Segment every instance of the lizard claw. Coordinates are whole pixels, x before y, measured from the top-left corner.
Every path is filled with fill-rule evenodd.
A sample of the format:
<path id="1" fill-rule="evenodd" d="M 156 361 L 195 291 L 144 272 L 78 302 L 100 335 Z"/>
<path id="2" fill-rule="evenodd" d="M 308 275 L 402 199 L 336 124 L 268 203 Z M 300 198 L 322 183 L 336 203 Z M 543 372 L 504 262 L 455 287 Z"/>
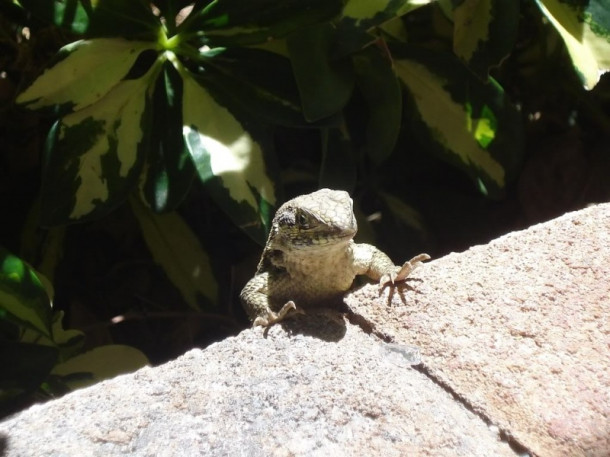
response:
<path id="1" fill-rule="evenodd" d="M 266 317 L 260 316 L 255 319 L 253 323 L 253 327 L 259 326 L 268 327 L 283 320 L 291 314 L 294 313 L 300 314 L 304 314 L 300 307 L 299 309 L 291 299 L 290 301 L 286 302 L 279 312 L 276 313 L 270 310 Z"/>
<path id="2" fill-rule="evenodd" d="M 423 262 L 430 259 L 430 255 L 423 253 L 414 257 L 408 261 L 404 263 L 402 267 L 397 270 L 399 271 L 387 273 L 382 276 L 379 281 L 380 289 L 383 289 L 386 285 L 391 284 L 392 286 L 397 282 L 401 282 L 405 280 L 411 274 L 413 270 Z"/>

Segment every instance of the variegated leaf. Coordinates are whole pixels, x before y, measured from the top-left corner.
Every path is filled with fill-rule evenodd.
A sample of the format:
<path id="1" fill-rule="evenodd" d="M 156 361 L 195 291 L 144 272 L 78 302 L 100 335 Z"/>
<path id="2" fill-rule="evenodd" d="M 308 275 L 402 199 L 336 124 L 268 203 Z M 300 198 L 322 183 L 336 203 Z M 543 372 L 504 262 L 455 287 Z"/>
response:
<path id="1" fill-rule="evenodd" d="M 574 66 L 585 88 L 590 90 L 597 84 L 602 74 L 610 70 L 610 10 L 607 0 L 593 0 L 585 2 L 580 2 L 561 0 L 536 0 L 539 7 L 560 34 L 570 54 Z"/>
<path id="2" fill-rule="evenodd" d="M 136 41 L 115 38 L 109 39 L 101 38 L 90 40 L 82 40 L 71 43 L 63 47 L 59 52 L 55 62 L 22 93 L 17 97 L 17 102 L 31 109 L 37 109 L 57 105 L 76 111 L 83 109 L 98 101 L 125 78 L 142 52 L 147 51 L 155 52 L 155 43 Z"/>
<path id="3" fill-rule="evenodd" d="M 27 264 L 0 246 L 0 320 L 5 320 L 12 323 L 33 330 L 39 338 L 41 335 L 51 338 L 51 305 L 44 287 L 35 271 Z"/>
<path id="4" fill-rule="evenodd" d="M 62 363 L 56 365 L 50 373 L 57 376 L 65 376 L 64 382 L 71 389 L 75 389 L 87 386 L 105 379 L 114 377 L 120 374 L 132 372 L 149 364 L 147 357 L 140 351 L 130 346 L 122 345 L 108 345 L 97 347 L 85 353 L 73 357 Z"/>
<path id="5" fill-rule="evenodd" d="M 265 238 L 266 227 L 268 223 L 270 207 L 274 205 L 276 200 L 273 181 L 269 177 L 266 170 L 262 146 L 253 137 L 240 121 L 226 108 L 218 103 L 207 90 L 203 87 L 184 69 L 180 69 L 184 79 L 183 90 L 183 133 L 188 148 L 195 163 L 199 177 L 207 186 L 210 193 L 236 224 L 258 241 Z"/>
<path id="6" fill-rule="evenodd" d="M 56 142 L 49 152 L 43 178 L 42 207 L 42 220 L 45 225 L 54 225 L 79 220 L 86 217 L 99 217 L 123 202 L 134 185 L 141 170 L 148 139 L 144 134 L 150 101 L 146 91 L 156 74 L 154 67 L 143 78 L 121 81 L 107 94 L 96 103 L 66 116 L 57 123 L 50 135 L 51 141 L 56 138 Z"/>
<path id="7" fill-rule="evenodd" d="M 442 153 L 444 157 L 469 173 L 483 193 L 497 196 L 507 184 L 507 171 L 513 173 L 516 164 L 521 156 L 521 132 L 518 114 L 510 104 L 498 84 L 483 84 L 451 55 L 404 48 L 395 50 L 395 70 L 407 89 L 423 124 L 420 133 L 427 132 L 427 138 L 432 141 L 431 146 Z M 419 130 L 418 120 L 413 120 L 413 130 Z"/>
<path id="8" fill-rule="evenodd" d="M 341 23 L 362 30 L 367 30 L 374 26 L 378 26 L 392 19 L 403 15 L 413 10 L 433 2 L 435 0 L 405 0 L 401 1 L 389 0 L 348 0 L 342 11 Z"/>
<path id="9" fill-rule="evenodd" d="M 519 19 L 519 2 L 515 1 L 495 0 L 464 0 L 453 9 L 453 18 L 455 27 L 453 45 L 455 54 L 459 57 L 482 78 L 487 78 L 490 67 L 497 65 L 513 48 L 518 31 Z"/>
<path id="10" fill-rule="evenodd" d="M 333 54 L 335 58 L 352 54 L 372 43 L 377 37 L 370 32 L 376 27 L 381 27 L 395 19 L 413 10 L 433 2 L 435 0 L 348 0 L 343 9 L 341 17 L 336 22 L 337 36 L 341 38 L 334 41 L 333 48 Z"/>

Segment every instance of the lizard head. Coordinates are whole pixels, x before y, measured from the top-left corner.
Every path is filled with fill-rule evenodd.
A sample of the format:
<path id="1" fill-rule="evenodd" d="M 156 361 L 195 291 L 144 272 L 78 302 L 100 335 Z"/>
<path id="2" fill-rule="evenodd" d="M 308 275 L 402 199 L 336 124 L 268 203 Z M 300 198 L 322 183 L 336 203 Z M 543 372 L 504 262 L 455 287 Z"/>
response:
<path id="1" fill-rule="evenodd" d="M 271 231 L 267 245 L 268 248 L 282 250 L 286 248 L 301 250 L 307 250 L 328 247 L 342 243 L 347 243 L 356 235 L 357 225 L 353 210 L 353 202 L 347 192 L 327 189 L 322 189 L 310 194 L 300 196 L 287 202 L 279 208 L 274 218 Z"/>

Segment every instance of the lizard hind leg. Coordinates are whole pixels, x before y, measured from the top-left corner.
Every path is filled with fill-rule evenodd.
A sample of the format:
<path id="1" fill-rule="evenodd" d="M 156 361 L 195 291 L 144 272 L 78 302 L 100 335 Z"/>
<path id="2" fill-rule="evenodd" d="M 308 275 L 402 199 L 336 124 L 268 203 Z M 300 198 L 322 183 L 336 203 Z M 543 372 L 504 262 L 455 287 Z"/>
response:
<path id="1" fill-rule="evenodd" d="M 301 314 L 305 314 L 302 310 L 296 306 L 294 302 L 291 300 L 284 304 L 282 308 L 276 313 L 270 310 L 266 316 L 259 316 L 255 319 L 253 323 L 253 327 L 259 326 L 268 327 L 283 320 L 290 315 L 294 313 Z"/>

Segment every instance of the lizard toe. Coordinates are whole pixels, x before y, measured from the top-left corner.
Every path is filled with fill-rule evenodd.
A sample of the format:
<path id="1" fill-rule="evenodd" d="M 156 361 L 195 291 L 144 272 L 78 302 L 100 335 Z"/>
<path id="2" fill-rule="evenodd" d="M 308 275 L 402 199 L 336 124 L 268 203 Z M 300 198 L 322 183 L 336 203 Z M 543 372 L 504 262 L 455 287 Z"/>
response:
<path id="1" fill-rule="evenodd" d="M 430 255 L 423 253 L 414 257 L 410 260 L 404 263 L 393 279 L 398 282 L 403 281 L 411 274 L 413 270 L 423 262 L 430 259 Z"/>
<path id="2" fill-rule="evenodd" d="M 269 311 L 266 316 L 260 316 L 255 319 L 253 323 L 253 327 L 259 326 L 268 327 L 283 320 L 288 317 L 292 314 L 304 314 L 304 312 L 301 308 L 297 307 L 295 303 L 291 300 L 284 304 L 282 308 L 276 313 L 272 311 Z"/>

